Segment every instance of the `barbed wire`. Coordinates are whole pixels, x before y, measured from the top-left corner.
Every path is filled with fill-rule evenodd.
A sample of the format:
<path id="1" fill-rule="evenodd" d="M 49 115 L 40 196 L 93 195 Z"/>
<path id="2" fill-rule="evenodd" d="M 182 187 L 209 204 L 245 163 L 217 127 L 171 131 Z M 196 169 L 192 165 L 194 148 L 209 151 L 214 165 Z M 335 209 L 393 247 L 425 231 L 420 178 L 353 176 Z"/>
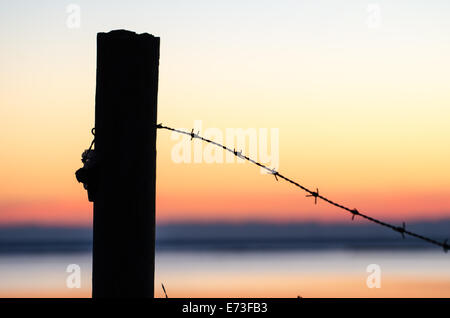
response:
<path id="1" fill-rule="evenodd" d="M 269 168 L 265 165 L 242 154 L 242 151 L 236 151 L 236 149 L 232 149 L 214 141 L 201 136 L 197 133 L 195 133 L 193 129 L 189 132 L 158 124 L 155 128 L 169 130 L 177 133 L 187 135 L 191 137 L 191 141 L 195 138 L 214 145 L 233 154 L 237 157 L 248 161 L 266 170 L 270 174 L 274 175 L 275 178 L 278 182 L 278 178 L 283 179 L 288 182 L 308 193 L 305 197 L 313 197 L 316 205 L 318 198 L 336 207 L 351 213 L 353 221 L 357 216 L 377 224 L 389 228 L 401 234 L 403 239 L 407 235 L 420 239 L 427 242 L 442 247 L 445 253 L 450 249 L 450 245 L 447 243 L 447 239 L 443 242 L 438 241 L 410 231 L 406 229 L 406 225 L 404 221 L 401 227 L 390 224 L 369 216 L 360 212 L 360 211 L 354 208 L 352 209 L 331 200 L 320 194 L 317 187 L 315 192 L 293 180 L 283 175 L 274 169 Z"/>

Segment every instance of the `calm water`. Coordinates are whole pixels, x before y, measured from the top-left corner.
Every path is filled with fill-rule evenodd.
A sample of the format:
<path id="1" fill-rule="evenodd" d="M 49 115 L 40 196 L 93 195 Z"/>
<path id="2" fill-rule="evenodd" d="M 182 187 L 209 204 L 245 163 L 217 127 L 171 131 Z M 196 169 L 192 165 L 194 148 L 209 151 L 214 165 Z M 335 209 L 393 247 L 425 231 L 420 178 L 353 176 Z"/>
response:
<path id="1" fill-rule="evenodd" d="M 157 297 L 163 297 L 161 282 L 165 285 L 169 297 L 295 297 L 299 295 L 303 297 L 450 297 L 450 255 L 438 250 L 390 251 L 350 251 L 328 250 L 315 252 L 294 250 L 281 252 L 269 251 L 158 251 L 156 258 L 155 292 Z M 91 292 L 91 253 L 55 253 L 53 254 L 0 254 L 0 297 L 89 297 Z M 78 264 L 81 269 L 81 288 L 66 288 L 66 279 L 69 274 L 65 270 L 69 264 Z M 376 264 L 380 266 L 381 274 L 381 288 L 368 288 L 366 282 L 370 273 L 366 271 L 368 264 Z"/>

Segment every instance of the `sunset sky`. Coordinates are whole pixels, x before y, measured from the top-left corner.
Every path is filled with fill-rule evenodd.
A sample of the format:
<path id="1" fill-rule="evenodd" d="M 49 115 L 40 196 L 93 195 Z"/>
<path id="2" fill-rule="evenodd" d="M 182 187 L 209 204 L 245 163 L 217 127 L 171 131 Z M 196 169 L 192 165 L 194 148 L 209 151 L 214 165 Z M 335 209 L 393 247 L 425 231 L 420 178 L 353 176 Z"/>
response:
<path id="1" fill-rule="evenodd" d="M 446 1 L 288 1 L 17 1 L 0 1 L 0 225 L 15 224 L 91 225 L 92 206 L 82 185 L 76 182 L 74 173 L 81 165 L 81 153 L 92 141 L 90 131 L 94 124 L 96 51 L 96 33 L 118 29 L 150 33 L 161 38 L 158 120 L 166 125 L 190 130 L 196 120 L 201 120 L 204 128 L 257 128 L 279 128 L 279 171 L 311 189 L 319 188 L 320 193 L 375 217 L 393 221 L 450 218 L 450 2 Z M 158 131 L 157 150 L 157 220 L 162 223 L 185 221 L 246 221 L 253 220 L 277 222 L 299 221 L 348 222 L 351 216 L 322 202 L 317 203 L 290 184 L 261 173 L 258 168 L 246 163 L 174 163 L 170 155 L 177 142 L 168 131 Z M 80 28 L 67 28 L 67 5 L 76 3 L 81 10 Z M 370 4 L 376 4 L 380 14 L 379 24 L 372 25 Z"/>

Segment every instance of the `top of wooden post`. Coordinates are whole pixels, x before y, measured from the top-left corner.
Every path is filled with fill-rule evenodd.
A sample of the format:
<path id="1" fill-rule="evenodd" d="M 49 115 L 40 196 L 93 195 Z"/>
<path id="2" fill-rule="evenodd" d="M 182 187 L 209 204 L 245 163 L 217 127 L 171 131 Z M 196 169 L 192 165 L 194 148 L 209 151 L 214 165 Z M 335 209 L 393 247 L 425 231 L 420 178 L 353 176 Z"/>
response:
<path id="1" fill-rule="evenodd" d="M 96 35 L 99 37 L 118 38 L 143 37 L 146 37 L 158 39 L 160 38 L 151 34 L 147 33 L 143 33 L 139 34 L 135 32 L 127 30 L 121 29 L 117 29 L 119 30 L 114 30 L 107 32 L 100 32 Z"/>

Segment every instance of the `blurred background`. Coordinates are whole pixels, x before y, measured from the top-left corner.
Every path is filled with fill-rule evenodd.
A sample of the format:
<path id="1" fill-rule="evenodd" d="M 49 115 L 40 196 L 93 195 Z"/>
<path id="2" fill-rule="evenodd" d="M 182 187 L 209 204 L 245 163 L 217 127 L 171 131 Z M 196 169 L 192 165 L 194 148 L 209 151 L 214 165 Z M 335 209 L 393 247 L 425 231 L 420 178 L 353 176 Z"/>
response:
<path id="1" fill-rule="evenodd" d="M 81 152 L 89 146 L 94 119 L 96 55 L 96 33 L 119 29 L 151 33 L 161 38 L 158 122 L 190 130 L 196 120 L 202 120 L 203 129 L 250 128 L 279 128 L 279 171 L 324 195 L 374 217 L 415 230 L 441 241 L 450 235 L 450 143 L 450 89 L 450 3 L 442 0 L 346 1 L 158 1 L 1 1 L 0 10 L 0 297 L 90 297 L 92 220 L 92 207 L 81 184 L 76 183 L 74 173 L 81 165 Z M 317 205 L 289 183 L 278 182 L 247 163 L 175 163 L 171 152 L 179 141 L 167 131 L 158 131 L 157 192 L 157 242 L 155 291 L 158 298 L 164 295 L 159 283 L 165 284 L 169 297 L 381 297 L 450 297 L 450 258 L 442 250 L 357 219 L 352 222 L 349 215 L 320 201 Z M 71 263 L 81 266 L 81 288 L 67 288 L 67 268 Z M 381 271 L 381 288 L 368 288 L 368 265 L 377 264 Z"/>

